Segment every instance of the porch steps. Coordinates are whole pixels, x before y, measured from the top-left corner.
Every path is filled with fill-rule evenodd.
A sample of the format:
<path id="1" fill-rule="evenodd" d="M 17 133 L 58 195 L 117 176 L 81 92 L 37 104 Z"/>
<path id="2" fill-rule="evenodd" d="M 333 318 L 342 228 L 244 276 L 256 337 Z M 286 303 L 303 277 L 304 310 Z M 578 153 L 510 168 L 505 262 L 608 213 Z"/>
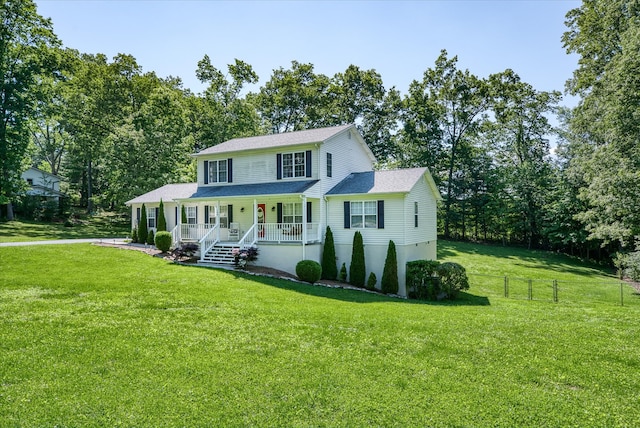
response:
<path id="1" fill-rule="evenodd" d="M 215 264 L 226 265 L 234 265 L 234 256 L 232 253 L 234 248 L 239 250 L 239 246 L 236 244 L 221 244 L 217 244 L 202 257 L 202 262 Z"/>

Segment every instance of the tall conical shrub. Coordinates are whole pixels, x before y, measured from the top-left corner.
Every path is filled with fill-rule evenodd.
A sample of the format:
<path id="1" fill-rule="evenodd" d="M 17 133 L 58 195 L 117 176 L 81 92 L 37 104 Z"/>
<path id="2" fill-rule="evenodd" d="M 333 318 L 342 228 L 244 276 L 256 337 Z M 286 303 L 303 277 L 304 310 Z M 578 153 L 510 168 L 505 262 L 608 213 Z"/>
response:
<path id="1" fill-rule="evenodd" d="M 388 294 L 397 294 L 399 289 L 398 277 L 397 258 L 395 244 L 391 239 L 389 242 L 387 254 L 381 282 L 381 291 Z"/>
<path id="2" fill-rule="evenodd" d="M 138 242 L 142 243 L 146 242 L 148 237 L 148 233 L 147 214 L 145 204 L 142 204 L 141 211 L 141 216 L 139 221 L 138 230 Z"/>
<path id="3" fill-rule="evenodd" d="M 182 205 L 181 212 L 181 223 L 183 224 L 187 224 L 187 222 L 186 209 L 184 205 Z"/>
<path id="4" fill-rule="evenodd" d="M 327 226 L 326 229 L 325 239 L 322 257 L 322 279 L 335 280 L 337 277 L 338 272 L 337 270 L 335 250 L 334 240 L 332 232 L 329 226 Z"/>
<path id="5" fill-rule="evenodd" d="M 363 239 L 360 232 L 356 231 L 354 235 L 351 262 L 349 269 L 349 284 L 359 287 L 365 287 L 366 273 L 364 249 Z"/>
<path id="6" fill-rule="evenodd" d="M 157 231 L 166 231 L 167 227 L 166 224 L 166 220 L 164 212 L 164 207 L 162 199 L 161 198 L 158 210 L 157 229 Z"/>

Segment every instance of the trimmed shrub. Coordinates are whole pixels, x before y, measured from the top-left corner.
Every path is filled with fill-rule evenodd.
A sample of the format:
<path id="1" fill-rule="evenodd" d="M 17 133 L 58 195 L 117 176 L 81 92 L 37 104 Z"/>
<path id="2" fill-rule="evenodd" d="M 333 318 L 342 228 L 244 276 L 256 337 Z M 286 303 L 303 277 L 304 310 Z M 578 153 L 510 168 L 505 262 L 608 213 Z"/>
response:
<path id="1" fill-rule="evenodd" d="M 446 262 L 439 265 L 437 269 L 437 273 L 440 279 L 441 289 L 441 294 L 437 297 L 438 299 L 442 298 L 455 299 L 461 290 L 469 290 L 469 283 L 465 268 L 460 264 L 452 262 Z"/>
<path id="2" fill-rule="evenodd" d="M 368 278 L 366 288 L 370 290 L 375 290 L 376 288 L 377 282 L 377 278 L 374 272 L 371 272 Z"/>
<path id="3" fill-rule="evenodd" d="M 131 242 L 134 243 L 138 243 L 138 232 L 137 228 L 134 227 L 132 230 L 131 235 Z"/>
<path id="4" fill-rule="evenodd" d="M 433 260 L 418 260 L 409 262 L 407 264 L 406 280 L 407 294 L 409 298 L 435 300 L 440 291 L 440 281 L 436 274 L 437 269 L 441 262 Z"/>
<path id="5" fill-rule="evenodd" d="M 157 227 L 157 231 L 166 231 L 167 228 L 166 224 L 166 220 L 164 212 L 164 207 L 162 199 L 161 198 L 159 205 L 158 212 Z"/>
<path id="6" fill-rule="evenodd" d="M 156 247 L 163 252 L 168 252 L 171 246 L 172 241 L 172 237 L 170 232 L 164 231 L 160 231 L 155 235 L 154 242 Z"/>
<path id="7" fill-rule="evenodd" d="M 299 279 L 306 282 L 313 284 L 318 281 L 321 277 L 322 273 L 322 266 L 318 262 L 311 260 L 303 260 L 298 262 L 296 266 L 296 273 Z"/>
<path id="8" fill-rule="evenodd" d="M 171 256 L 176 260 L 182 261 L 189 260 L 194 260 L 195 254 L 199 249 L 199 245 L 194 242 L 186 242 L 178 244 L 171 253 Z"/>
<path id="9" fill-rule="evenodd" d="M 363 239 L 360 232 L 356 231 L 354 235 L 352 250 L 352 254 L 351 263 L 349 269 L 349 283 L 357 287 L 365 287 L 366 270 Z"/>
<path id="10" fill-rule="evenodd" d="M 187 224 L 188 220 L 187 219 L 186 213 L 186 209 L 184 205 L 182 205 L 181 210 L 181 223 L 183 224 Z"/>
<path id="11" fill-rule="evenodd" d="M 347 264 L 343 263 L 340 270 L 338 277 L 338 281 L 345 283 L 347 282 L 347 272 L 346 265 Z"/>
<path id="12" fill-rule="evenodd" d="M 147 215 L 146 208 L 145 204 L 142 204 L 140 218 L 138 226 L 138 243 L 146 243 L 148 236 Z"/>
<path id="13" fill-rule="evenodd" d="M 146 243 L 150 245 L 154 245 L 154 233 L 153 229 L 150 229 L 147 236 Z"/>
<path id="14" fill-rule="evenodd" d="M 322 257 L 322 279 L 335 280 L 338 274 L 336 262 L 335 248 L 333 235 L 331 230 L 329 226 L 326 227 L 325 239 Z"/>
<path id="15" fill-rule="evenodd" d="M 386 257 L 385 264 L 381 281 L 381 291 L 387 294 L 397 294 L 399 289 L 397 258 L 395 243 L 390 239 Z"/>

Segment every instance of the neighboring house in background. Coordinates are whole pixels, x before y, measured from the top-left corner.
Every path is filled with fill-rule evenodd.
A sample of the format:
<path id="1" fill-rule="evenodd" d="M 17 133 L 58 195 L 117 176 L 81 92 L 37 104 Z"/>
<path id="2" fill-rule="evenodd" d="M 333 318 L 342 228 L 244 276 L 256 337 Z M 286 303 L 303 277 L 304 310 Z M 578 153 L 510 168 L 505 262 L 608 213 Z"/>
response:
<path id="1" fill-rule="evenodd" d="M 26 181 L 29 186 L 27 193 L 29 195 L 39 196 L 46 199 L 52 199 L 58 201 L 62 197 L 67 196 L 62 192 L 60 190 L 60 185 L 61 179 L 57 176 L 37 168 L 31 167 L 22 173 L 21 178 Z"/>
<path id="2" fill-rule="evenodd" d="M 393 240 L 396 246 L 401 296 L 406 294 L 405 283 L 406 261 L 437 258 L 436 207 L 440 195 L 427 167 L 374 172 L 375 157 L 353 124 L 333 127 L 229 140 L 196 153 L 198 182 L 166 185 L 126 202 L 132 208 L 132 227 L 137 227 L 143 202 L 146 208 L 148 228 L 156 228 L 159 202 L 163 201 L 168 230 L 172 231 L 174 242 L 195 241 L 200 242 L 201 262 L 219 264 L 232 263 L 232 249 L 256 245 L 259 249 L 258 264 L 294 273 L 299 260 L 308 259 L 320 262 L 326 226 L 330 226 L 334 236 L 338 270 L 344 262 L 349 267 L 355 230 L 362 232 L 365 249 L 366 275 L 373 271 L 380 280 L 384 266 L 389 242 Z M 186 215 L 186 223 L 181 220 L 183 207 Z"/>

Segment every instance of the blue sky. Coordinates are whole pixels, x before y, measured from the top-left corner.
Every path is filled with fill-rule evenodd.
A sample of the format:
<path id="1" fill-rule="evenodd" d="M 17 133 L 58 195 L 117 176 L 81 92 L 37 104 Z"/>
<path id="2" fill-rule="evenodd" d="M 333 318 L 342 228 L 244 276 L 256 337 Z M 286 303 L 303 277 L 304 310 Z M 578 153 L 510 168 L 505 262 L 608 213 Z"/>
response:
<path id="1" fill-rule="evenodd" d="M 265 83 L 277 67 L 290 68 L 292 60 L 314 64 L 316 72 L 331 76 L 353 64 L 363 69 L 376 69 L 381 75 L 386 88 L 395 87 L 405 93 L 411 81 L 422 77 L 424 71 L 433 65 L 441 49 L 446 49 L 450 56 L 458 55 L 458 66 L 482 77 L 511 68 L 525 81 L 539 90 L 561 90 L 577 65 L 577 57 L 566 54 L 561 42 L 566 12 L 581 5 L 579 0 L 550 0 L 350 1 L 130 1 L 36 0 L 39 14 L 52 19 L 55 32 L 66 46 L 88 53 L 103 53 L 110 57 L 118 53 L 132 54 L 145 71 L 154 71 L 161 77 L 180 76 L 187 88 L 199 93 L 203 88 L 194 76 L 197 62 L 207 53 L 214 65 L 226 73 L 226 66 L 237 58 L 251 64 L 260 77 L 260 85 Z M 574 105 L 568 98 L 564 104 Z"/>

